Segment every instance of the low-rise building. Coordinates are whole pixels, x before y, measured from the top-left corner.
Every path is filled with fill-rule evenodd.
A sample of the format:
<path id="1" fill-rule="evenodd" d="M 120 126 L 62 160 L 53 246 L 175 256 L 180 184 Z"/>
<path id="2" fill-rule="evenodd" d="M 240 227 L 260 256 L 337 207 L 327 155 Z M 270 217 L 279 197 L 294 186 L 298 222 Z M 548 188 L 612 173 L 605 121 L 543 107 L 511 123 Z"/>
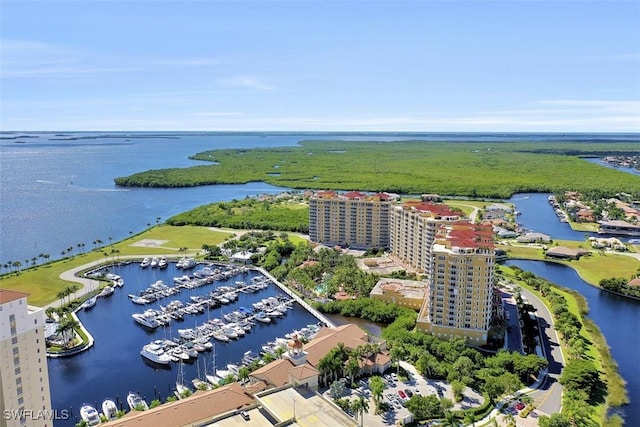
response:
<path id="1" fill-rule="evenodd" d="M 376 284 L 370 294 L 371 298 L 417 310 L 419 310 L 425 298 L 427 291 L 427 281 L 417 281 L 396 279 L 382 278 Z"/>

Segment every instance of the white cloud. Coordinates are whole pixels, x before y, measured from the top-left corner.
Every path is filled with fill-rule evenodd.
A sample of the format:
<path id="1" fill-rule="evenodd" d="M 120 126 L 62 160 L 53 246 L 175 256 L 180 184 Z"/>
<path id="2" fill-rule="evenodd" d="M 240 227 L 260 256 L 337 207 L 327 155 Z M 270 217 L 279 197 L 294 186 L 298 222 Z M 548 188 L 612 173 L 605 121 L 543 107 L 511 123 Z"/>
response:
<path id="1" fill-rule="evenodd" d="M 229 87 L 244 88 L 255 89 L 264 91 L 268 91 L 275 90 L 275 87 L 265 83 L 256 78 L 251 76 L 241 75 L 231 77 L 218 80 L 219 84 Z"/>

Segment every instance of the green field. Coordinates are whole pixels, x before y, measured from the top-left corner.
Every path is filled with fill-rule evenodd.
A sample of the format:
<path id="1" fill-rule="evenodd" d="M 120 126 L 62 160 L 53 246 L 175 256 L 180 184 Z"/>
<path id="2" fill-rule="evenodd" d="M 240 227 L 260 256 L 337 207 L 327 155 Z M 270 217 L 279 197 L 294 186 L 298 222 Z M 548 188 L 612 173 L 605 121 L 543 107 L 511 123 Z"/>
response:
<path id="1" fill-rule="evenodd" d="M 193 253 L 202 252 L 201 247 L 203 243 L 212 245 L 221 243 L 235 232 L 234 230 L 211 230 L 205 227 L 176 227 L 160 225 L 112 245 L 72 257 L 27 269 L 16 275 L 12 273 L 0 276 L 0 288 L 14 290 L 29 293 L 28 303 L 32 305 L 41 306 L 56 300 L 56 294 L 72 283 L 60 279 L 60 274 L 73 268 L 101 259 L 107 262 L 113 262 L 135 256 L 161 254 L 179 257 L 184 253 Z M 145 240 L 150 241 L 164 241 L 158 247 L 143 246 L 131 246 Z M 180 251 L 181 248 L 187 248 L 186 251 Z"/>
<path id="2" fill-rule="evenodd" d="M 632 275 L 637 274 L 640 267 L 640 261 L 630 256 L 622 254 L 615 254 L 593 251 L 591 256 L 583 257 L 579 260 L 565 261 L 561 261 L 557 260 L 553 261 L 566 265 L 575 269 L 582 279 L 595 286 L 598 286 L 600 280 L 615 277 L 622 277 L 630 279 Z M 545 260 L 543 251 L 539 248 L 524 245 L 512 246 L 499 246 L 497 248 L 506 249 L 509 257 L 519 259 Z M 564 246 L 572 248 L 589 248 L 588 243 L 575 241 L 563 241 L 559 240 L 554 242 L 559 246 Z"/>
<path id="3" fill-rule="evenodd" d="M 172 187 L 240 183 L 259 181 L 297 189 L 306 188 L 349 190 L 388 191 L 406 194 L 433 193 L 464 196 L 506 198 L 517 192 L 560 192 L 568 190 L 614 194 L 621 191 L 638 195 L 640 186 L 640 177 L 595 164 L 581 158 L 587 156 L 603 156 L 610 153 L 637 153 L 637 143 L 562 142 L 548 143 L 511 142 L 507 143 L 428 142 L 422 141 L 378 142 L 305 141 L 296 146 L 270 149 L 214 150 L 196 154 L 193 159 L 215 162 L 211 165 L 202 165 L 189 168 L 147 171 L 115 179 L 117 185 L 128 186 Z"/>

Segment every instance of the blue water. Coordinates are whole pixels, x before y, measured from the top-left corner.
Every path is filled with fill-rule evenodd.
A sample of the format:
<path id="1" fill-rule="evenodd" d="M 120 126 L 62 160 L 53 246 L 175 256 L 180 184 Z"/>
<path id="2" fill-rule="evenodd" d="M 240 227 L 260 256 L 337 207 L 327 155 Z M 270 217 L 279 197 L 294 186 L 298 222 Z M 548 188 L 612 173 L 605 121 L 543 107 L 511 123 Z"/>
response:
<path id="1" fill-rule="evenodd" d="M 513 195 L 509 202 L 514 204 L 517 211 L 522 212 L 517 218 L 518 223 L 528 230 L 543 233 L 549 235 L 554 239 L 584 241 L 586 237 L 596 233 L 581 232 L 572 230 L 568 223 L 562 223 L 555 214 L 552 207 L 548 202 L 548 198 L 549 194 L 543 193 L 522 193 Z"/>
<path id="2" fill-rule="evenodd" d="M 72 425 L 82 403 L 96 404 L 97 409 L 106 397 L 123 402 L 123 407 L 127 409 L 126 396 L 129 391 L 137 391 L 149 401 L 159 397 L 163 402 L 173 392 L 178 374 L 178 365 L 172 363 L 167 369 L 158 369 L 147 364 L 139 353 L 143 346 L 154 340 L 179 337 L 177 330 L 181 328 L 192 328 L 216 317 L 222 319 L 222 315 L 241 307 L 252 309 L 251 304 L 267 297 L 282 294 L 275 284 L 255 293 L 240 293 L 237 301 L 198 315 L 185 315 L 185 321 L 174 321 L 167 327 L 160 327 L 152 331 L 147 330 L 136 323 L 131 316 L 148 308 L 156 308 L 176 299 L 188 303 L 190 296 L 207 294 L 217 286 L 231 285 L 238 280 L 247 282 L 259 273 L 251 270 L 225 281 L 217 281 L 211 285 L 193 289 L 184 289 L 181 293 L 145 306 L 133 304 L 127 294 L 136 294 L 158 280 L 162 280 L 167 284 L 173 284 L 173 277 L 186 274 L 172 263 L 164 270 L 140 268 L 138 264 L 134 263 L 111 270 L 125 279 L 125 285 L 108 298 L 100 298 L 93 308 L 78 312 L 79 318 L 95 339 L 94 348 L 73 357 L 49 360 L 49 376 L 53 409 L 71 409 L 73 417 L 67 424 L 60 422 L 57 426 Z M 296 303 L 294 309 L 288 311 L 284 317 L 275 319 L 269 324 L 257 323 L 249 333 L 240 339 L 226 343 L 215 341 L 215 362 L 218 369 L 225 369 L 227 363 L 239 363 L 246 351 L 251 350 L 258 354 L 262 345 L 296 329 L 319 321 Z M 191 379 L 198 377 L 198 366 L 203 376 L 205 367 L 211 374 L 213 363 L 213 352 L 202 352 L 197 363 L 184 364 L 184 380 L 191 387 Z"/>
<path id="3" fill-rule="evenodd" d="M 590 311 L 589 317 L 594 320 L 606 338 L 612 354 L 619 366 L 620 373 L 627 382 L 627 387 L 631 404 L 624 407 L 621 412 L 625 419 L 628 426 L 640 426 L 640 358 L 637 351 L 637 342 L 640 335 L 640 301 L 623 297 L 599 290 L 582 280 L 572 268 L 560 264 L 541 261 L 511 260 L 504 263 L 508 265 L 514 265 L 560 285 L 578 291 L 587 299 Z"/>

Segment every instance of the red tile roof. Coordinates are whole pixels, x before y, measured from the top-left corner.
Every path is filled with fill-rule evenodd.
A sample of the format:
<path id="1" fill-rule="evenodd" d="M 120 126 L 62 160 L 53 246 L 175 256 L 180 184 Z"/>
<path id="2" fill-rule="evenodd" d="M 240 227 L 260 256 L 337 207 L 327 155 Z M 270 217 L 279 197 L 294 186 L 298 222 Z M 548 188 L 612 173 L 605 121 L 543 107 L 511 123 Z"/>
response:
<path id="1" fill-rule="evenodd" d="M 452 216 L 461 216 L 461 212 L 452 210 L 448 205 L 418 201 L 407 201 L 403 206 L 419 212 L 432 213 L 435 217 Z"/>
<path id="2" fill-rule="evenodd" d="M 446 239 L 447 242 L 454 246 L 462 248 L 494 248 L 494 237 L 492 227 L 488 225 L 480 225 L 467 222 L 457 222 L 448 226 L 444 226 L 439 230 L 439 234 Z"/>
<path id="3" fill-rule="evenodd" d="M 23 298 L 25 298 L 29 296 L 29 294 L 21 292 L 5 289 L 0 289 L 0 304 L 2 304 L 13 301 Z"/>

